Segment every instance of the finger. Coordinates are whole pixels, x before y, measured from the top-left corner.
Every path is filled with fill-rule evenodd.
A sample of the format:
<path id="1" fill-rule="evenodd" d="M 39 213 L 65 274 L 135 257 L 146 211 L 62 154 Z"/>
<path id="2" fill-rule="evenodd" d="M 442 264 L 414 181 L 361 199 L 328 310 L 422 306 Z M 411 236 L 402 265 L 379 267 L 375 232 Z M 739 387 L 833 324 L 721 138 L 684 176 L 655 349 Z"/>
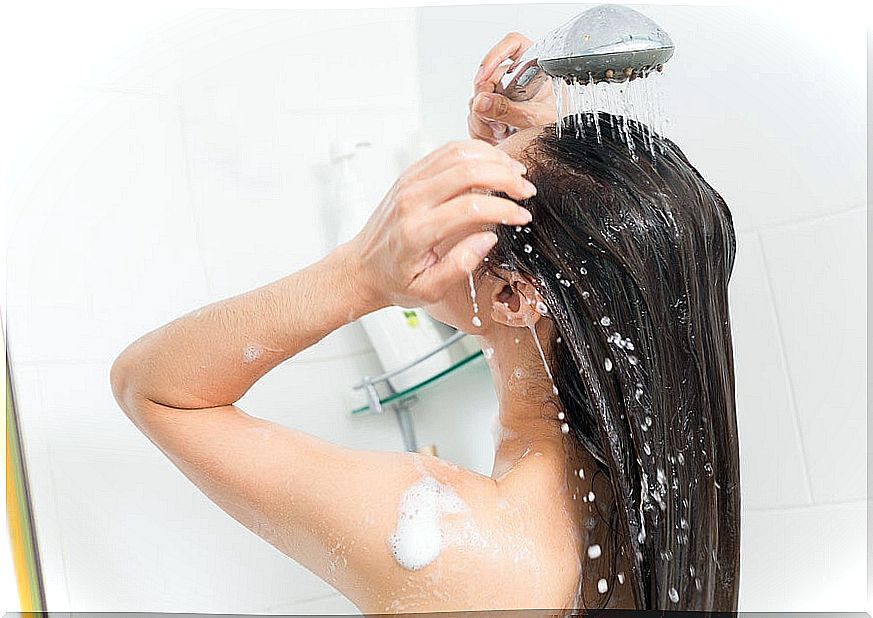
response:
<path id="1" fill-rule="evenodd" d="M 473 103 L 473 112 L 485 121 L 496 121 L 522 129 L 533 125 L 528 110 L 524 107 L 524 103 L 516 103 L 501 94 L 491 94 L 483 93 L 476 96 Z"/>
<path id="2" fill-rule="evenodd" d="M 484 120 L 472 113 L 469 113 L 467 117 L 468 133 L 472 138 L 486 141 L 490 144 L 496 144 L 492 127 Z"/>
<path id="3" fill-rule="evenodd" d="M 454 198 L 437 208 L 431 210 L 422 218 L 419 229 L 421 237 L 429 241 L 433 247 L 446 240 L 464 235 L 465 236 L 488 225 L 527 225 L 532 219 L 531 213 L 514 201 L 505 198 L 480 194 L 469 193 Z"/>
<path id="4" fill-rule="evenodd" d="M 536 188 L 519 173 L 504 165 L 487 162 L 465 162 L 451 167 L 429 178 L 421 180 L 415 190 L 420 195 L 430 204 L 434 206 L 441 204 L 459 195 L 475 190 L 505 193 L 514 199 L 527 199 L 536 193 Z"/>
<path id="5" fill-rule="evenodd" d="M 532 45 L 532 41 L 526 37 L 518 33 L 513 32 L 506 35 L 485 56 L 480 64 L 480 68 L 474 79 L 474 83 L 478 83 L 494 72 L 498 65 L 508 58 L 515 60 Z"/>
<path id="6" fill-rule="evenodd" d="M 497 242 L 497 235 L 489 230 L 470 235 L 459 242 L 439 261 L 419 275 L 411 286 L 418 295 L 432 302 L 436 302 L 457 282 L 465 277 L 476 268 Z"/>
<path id="7" fill-rule="evenodd" d="M 513 167 L 513 159 L 505 152 L 479 139 L 453 141 L 439 148 L 408 168 L 404 175 L 411 179 L 420 179 L 434 174 L 454 164 L 481 161 L 487 161 L 498 162 Z"/>
<path id="8" fill-rule="evenodd" d="M 474 84 L 474 96 L 482 92 L 495 92 L 498 84 L 505 73 L 509 70 L 510 66 L 506 64 L 499 64 L 492 73 L 484 78 L 480 81 Z"/>

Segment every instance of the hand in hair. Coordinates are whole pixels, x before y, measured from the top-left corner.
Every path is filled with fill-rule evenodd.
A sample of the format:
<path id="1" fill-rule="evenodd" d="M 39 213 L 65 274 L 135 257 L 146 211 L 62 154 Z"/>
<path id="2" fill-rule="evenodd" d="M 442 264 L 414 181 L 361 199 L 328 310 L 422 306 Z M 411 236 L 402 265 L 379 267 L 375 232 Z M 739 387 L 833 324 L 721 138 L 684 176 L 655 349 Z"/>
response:
<path id="1" fill-rule="evenodd" d="M 496 87 L 503 74 L 514 69 L 520 56 L 534 43 L 522 34 L 512 32 L 508 34 L 486 54 L 474 79 L 474 94 L 468 103 L 468 131 L 471 137 L 496 144 L 516 130 L 536 126 L 542 126 L 555 120 L 555 104 L 552 90 L 547 85 L 541 88 L 533 98 L 527 101 L 517 102 L 511 100 L 496 91 Z M 503 63 L 509 59 L 514 62 L 510 65 Z"/>
<path id="2" fill-rule="evenodd" d="M 449 143 L 408 168 L 395 183 L 359 234 L 349 242 L 358 289 L 370 308 L 390 305 L 417 306 L 438 301 L 455 282 L 477 267 L 496 242 L 496 234 L 486 229 L 497 224 L 524 225 L 531 221 L 531 214 L 512 200 L 486 194 L 500 192 L 518 200 L 530 197 L 537 191 L 524 177 L 525 167 L 497 148 L 477 140 Z"/>

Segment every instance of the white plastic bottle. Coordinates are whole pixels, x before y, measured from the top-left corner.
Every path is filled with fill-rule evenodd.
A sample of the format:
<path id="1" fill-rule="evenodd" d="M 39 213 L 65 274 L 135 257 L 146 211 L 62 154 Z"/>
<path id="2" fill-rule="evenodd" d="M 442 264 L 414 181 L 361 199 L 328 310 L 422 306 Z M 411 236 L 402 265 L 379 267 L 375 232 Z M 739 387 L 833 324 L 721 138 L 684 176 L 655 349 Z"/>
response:
<path id="1" fill-rule="evenodd" d="M 368 336 L 385 372 L 407 364 L 439 346 L 444 341 L 432 320 L 423 310 L 415 308 L 410 309 L 392 306 L 365 315 L 359 320 Z M 336 243 L 348 242 L 363 226 L 376 205 L 371 191 L 366 191 L 359 170 L 373 167 L 373 162 L 363 161 L 364 157 L 375 154 L 369 141 L 341 141 L 335 143 L 331 149 L 331 157 L 336 170 L 333 208 L 338 215 L 339 224 Z M 452 361 L 448 350 L 442 350 L 428 359 L 389 379 L 395 391 L 403 391 L 448 368 Z"/>

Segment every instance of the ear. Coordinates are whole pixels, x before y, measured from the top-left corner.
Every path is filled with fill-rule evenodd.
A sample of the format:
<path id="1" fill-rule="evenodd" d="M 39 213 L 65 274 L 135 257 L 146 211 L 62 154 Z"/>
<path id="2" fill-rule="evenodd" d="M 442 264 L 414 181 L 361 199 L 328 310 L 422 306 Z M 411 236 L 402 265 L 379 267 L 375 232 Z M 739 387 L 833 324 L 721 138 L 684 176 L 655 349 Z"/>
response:
<path id="1" fill-rule="evenodd" d="M 491 299 L 492 312 L 491 317 L 493 321 L 511 327 L 527 327 L 536 324 L 542 316 L 541 310 L 545 307 L 541 296 L 527 276 L 516 272 L 504 271 L 501 275 L 501 280 L 493 289 Z"/>

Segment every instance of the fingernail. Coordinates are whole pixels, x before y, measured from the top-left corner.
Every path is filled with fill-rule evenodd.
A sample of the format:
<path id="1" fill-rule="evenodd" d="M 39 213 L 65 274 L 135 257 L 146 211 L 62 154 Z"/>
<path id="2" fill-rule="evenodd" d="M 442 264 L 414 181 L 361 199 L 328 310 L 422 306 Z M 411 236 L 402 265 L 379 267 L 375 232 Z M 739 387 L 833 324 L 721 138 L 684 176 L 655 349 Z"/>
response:
<path id="1" fill-rule="evenodd" d="M 492 102 L 490 98 L 484 95 L 480 95 L 474 103 L 474 110 L 478 112 L 486 112 L 492 108 Z"/>
<path id="2" fill-rule="evenodd" d="M 524 219 L 523 223 L 528 223 L 532 221 L 532 213 L 528 210 L 526 208 L 520 207 L 521 215 Z"/>
<path id="3" fill-rule="evenodd" d="M 513 159 L 511 163 L 512 169 L 517 173 L 522 175 L 526 173 L 527 169 L 525 165 L 518 161 Z"/>
<path id="4" fill-rule="evenodd" d="M 497 242 L 497 236 L 492 231 L 487 234 L 476 237 L 473 243 L 472 249 L 480 258 L 484 258 L 488 254 L 491 249 Z"/>
<path id="5" fill-rule="evenodd" d="M 530 182 L 525 179 L 524 178 L 525 188 L 531 195 L 536 195 L 537 191 L 536 187 Z"/>

